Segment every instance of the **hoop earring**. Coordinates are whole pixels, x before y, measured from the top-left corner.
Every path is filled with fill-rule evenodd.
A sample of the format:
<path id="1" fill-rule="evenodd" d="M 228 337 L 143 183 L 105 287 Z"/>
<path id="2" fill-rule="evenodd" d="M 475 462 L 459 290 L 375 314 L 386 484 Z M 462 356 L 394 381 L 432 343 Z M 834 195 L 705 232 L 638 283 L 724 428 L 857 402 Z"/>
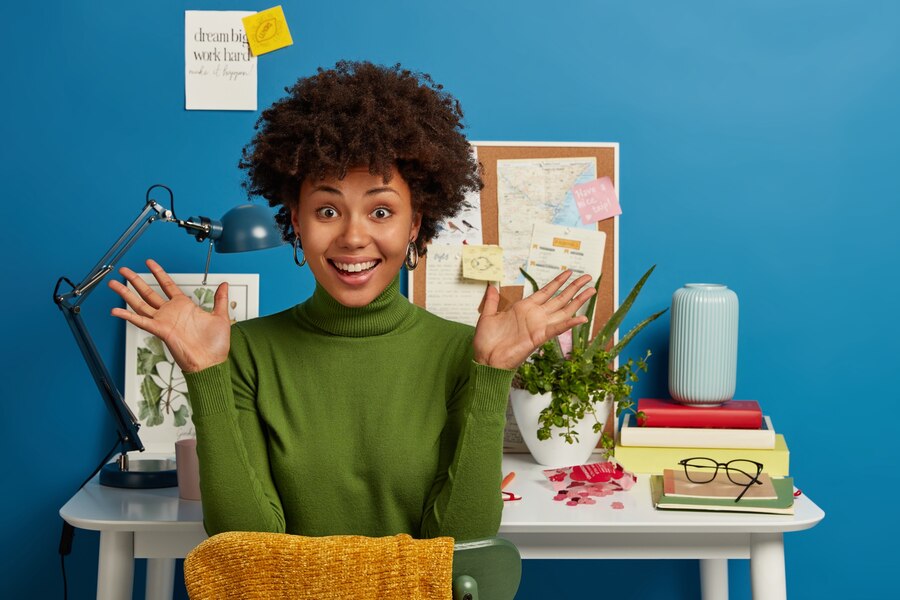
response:
<path id="1" fill-rule="evenodd" d="M 294 261 L 298 267 L 302 267 L 307 263 L 305 255 L 303 255 L 302 261 L 298 259 L 298 253 L 302 253 L 302 249 L 300 246 L 300 240 L 299 236 L 295 236 L 293 243 L 293 257 Z"/>
<path id="2" fill-rule="evenodd" d="M 412 271 L 416 269 L 419 261 L 419 255 L 417 247 L 414 242 L 410 241 L 408 245 L 405 262 L 404 264 L 408 271 Z"/>

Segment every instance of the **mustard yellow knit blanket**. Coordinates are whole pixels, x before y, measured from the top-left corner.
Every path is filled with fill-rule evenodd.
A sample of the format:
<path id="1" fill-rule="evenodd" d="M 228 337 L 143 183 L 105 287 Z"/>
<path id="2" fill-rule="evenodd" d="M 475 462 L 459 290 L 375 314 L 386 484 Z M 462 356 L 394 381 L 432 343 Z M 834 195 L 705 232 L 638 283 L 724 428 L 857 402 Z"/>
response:
<path id="1" fill-rule="evenodd" d="M 185 584 L 191 600 L 246 599 L 353 600 L 449 600 L 452 596 L 451 583 L 454 542 L 450 536 L 416 541 L 406 534 L 379 538 L 356 536 L 311 537 L 283 534 L 244 532 L 229 532 L 215 535 L 204 541 L 188 554 L 184 562 Z"/>

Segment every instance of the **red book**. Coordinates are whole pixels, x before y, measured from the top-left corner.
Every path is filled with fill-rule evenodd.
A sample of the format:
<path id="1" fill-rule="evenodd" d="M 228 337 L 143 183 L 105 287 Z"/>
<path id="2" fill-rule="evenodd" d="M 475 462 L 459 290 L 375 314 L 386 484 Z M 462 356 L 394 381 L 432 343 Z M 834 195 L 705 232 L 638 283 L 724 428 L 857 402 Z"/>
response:
<path id="1" fill-rule="evenodd" d="M 641 398 L 638 402 L 638 411 L 645 413 L 645 418 L 638 421 L 639 426 L 650 427 L 715 428 L 750 429 L 760 429 L 762 422 L 762 411 L 757 401 L 749 400 L 731 400 L 719 406 L 703 407 L 684 405 L 668 400 Z"/>

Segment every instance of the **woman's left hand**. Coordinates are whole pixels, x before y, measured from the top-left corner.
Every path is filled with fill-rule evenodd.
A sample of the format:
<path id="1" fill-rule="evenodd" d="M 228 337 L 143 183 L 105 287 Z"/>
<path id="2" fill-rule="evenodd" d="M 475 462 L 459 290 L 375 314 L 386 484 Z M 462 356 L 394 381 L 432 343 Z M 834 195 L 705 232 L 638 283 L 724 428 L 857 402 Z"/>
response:
<path id="1" fill-rule="evenodd" d="M 595 292 L 593 286 L 578 293 L 591 279 L 589 275 L 583 275 L 567 286 L 558 295 L 554 296 L 573 273 L 566 270 L 532 295 L 515 303 L 502 312 L 498 312 L 500 296 L 499 291 L 494 285 L 488 285 L 483 301 L 483 308 L 477 324 L 473 343 L 475 361 L 488 366 L 512 370 L 516 369 L 543 343 L 579 324 L 587 322 L 587 316 L 574 316 L 577 311 Z"/>

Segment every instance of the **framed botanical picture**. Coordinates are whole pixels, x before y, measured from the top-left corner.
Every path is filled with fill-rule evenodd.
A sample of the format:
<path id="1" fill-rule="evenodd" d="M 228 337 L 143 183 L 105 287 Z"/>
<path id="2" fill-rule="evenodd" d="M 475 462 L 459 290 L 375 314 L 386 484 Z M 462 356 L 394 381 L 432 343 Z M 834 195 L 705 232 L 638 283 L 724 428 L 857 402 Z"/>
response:
<path id="1" fill-rule="evenodd" d="M 131 324 L 126 322 L 126 344 L 124 397 L 127 405 L 140 422 L 139 436 L 148 452 L 173 453 L 176 440 L 194 437 L 195 433 L 192 421 L 190 400 L 184 376 L 161 340 Z M 212 311 L 215 290 L 221 282 L 229 282 L 229 316 L 233 323 L 259 316 L 259 274 L 208 274 L 206 285 L 203 285 L 203 273 L 195 274 L 169 274 L 181 290 L 204 310 Z M 158 284 L 151 274 L 138 274 L 154 291 L 164 296 Z"/>

